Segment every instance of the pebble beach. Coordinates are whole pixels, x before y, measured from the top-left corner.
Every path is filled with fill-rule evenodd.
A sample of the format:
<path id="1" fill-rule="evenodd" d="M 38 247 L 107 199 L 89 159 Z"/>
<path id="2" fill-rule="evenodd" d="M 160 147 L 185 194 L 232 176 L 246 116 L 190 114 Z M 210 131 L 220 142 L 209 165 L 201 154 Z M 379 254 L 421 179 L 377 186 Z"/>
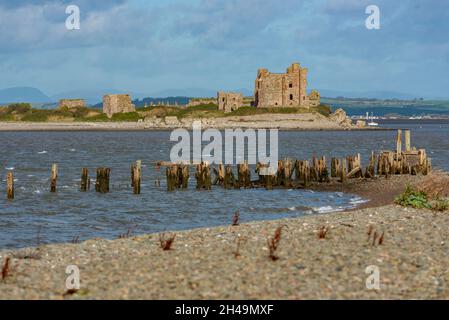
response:
<path id="1" fill-rule="evenodd" d="M 449 213 L 407 208 L 392 204 L 338 213 L 315 215 L 298 218 L 247 223 L 236 226 L 227 226 L 178 232 L 170 250 L 162 250 L 160 243 L 160 234 L 143 235 L 114 240 L 93 239 L 77 244 L 57 244 L 25 249 L 0 251 L 0 264 L 4 266 L 6 259 L 10 259 L 8 275 L 0 282 L 0 299 L 232 299 L 449 299 Z M 66 289 L 66 267 L 76 265 L 80 271 L 80 289 L 72 291 Z M 366 282 L 370 274 L 366 273 L 369 265 L 378 268 L 380 285 L 378 289 L 367 289 Z M 268 243 L 280 226 L 282 229 L 279 244 L 275 253 L 276 259 L 271 259 Z M 323 238 L 320 230 L 326 230 Z"/>

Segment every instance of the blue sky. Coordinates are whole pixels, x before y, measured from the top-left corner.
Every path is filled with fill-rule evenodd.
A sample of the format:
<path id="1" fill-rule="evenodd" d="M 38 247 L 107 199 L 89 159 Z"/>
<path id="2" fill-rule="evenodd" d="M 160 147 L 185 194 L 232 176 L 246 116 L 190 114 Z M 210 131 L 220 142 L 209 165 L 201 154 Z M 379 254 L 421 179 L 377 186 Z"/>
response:
<path id="1" fill-rule="evenodd" d="M 243 88 L 252 89 L 258 67 L 265 67 L 274 72 L 283 72 L 291 62 L 296 61 L 309 68 L 309 87 L 345 91 L 397 91 L 425 97 L 449 97 L 449 0 L 400 0 L 326 0 L 312 1 L 290 0 L 145 0 L 47 0 L 42 1 L 20 0 L 0 0 L 0 88 L 19 86 L 34 86 L 51 95 L 66 91 L 111 88 L 147 93 L 176 88 L 238 89 Z M 81 30 L 68 31 L 65 27 L 67 4 L 79 5 L 81 12 Z M 369 30 L 365 28 L 365 8 L 371 4 L 378 5 L 381 15 L 381 30 Z"/>

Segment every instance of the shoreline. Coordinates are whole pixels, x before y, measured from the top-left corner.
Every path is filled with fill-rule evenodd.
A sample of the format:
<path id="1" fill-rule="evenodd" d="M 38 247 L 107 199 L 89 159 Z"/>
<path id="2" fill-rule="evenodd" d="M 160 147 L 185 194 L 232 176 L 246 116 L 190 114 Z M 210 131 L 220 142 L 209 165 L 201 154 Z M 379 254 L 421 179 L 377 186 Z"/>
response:
<path id="1" fill-rule="evenodd" d="M 4 263 L 6 257 L 11 257 L 11 275 L 0 283 L 0 299 L 223 299 L 449 299 L 449 273 L 446 265 L 449 260 L 449 214 L 422 209 L 414 209 L 391 204 L 391 199 L 406 185 L 422 182 L 421 176 L 393 176 L 386 180 L 381 178 L 366 182 L 352 182 L 345 186 L 329 185 L 326 191 L 335 190 L 339 191 L 358 190 L 354 194 L 380 194 L 368 203 L 352 210 L 291 218 L 243 223 L 237 226 L 208 227 L 177 232 L 172 250 L 164 251 L 160 248 L 159 234 L 148 234 L 113 240 L 94 238 L 78 244 L 51 244 L 38 247 L 0 251 L 0 265 Z M 76 265 L 80 268 L 81 289 L 68 294 L 65 285 L 67 276 L 65 272 L 68 265 Z M 367 267 L 374 265 L 380 269 L 381 290 L 368 290 L 365 285 Z M 270 260 L 267 241 L 279 226 L 284 226 L 276 261 Z M 384 233 L 383 244 L 374 244 L 368 233 L 371 228 L 379 236 Z M 321 227 L 329 228 L 325 239 L 319 239 L 318 234 Z M 241 244 L 236 255 L 238 240 Z"/>
<path id="2" fill-rule="evenodd" d="M 114 240 L 93 239 L 77 244 L 46 245 L 34 250 L 39 257 L 23 259 L 26 249 L 12 251 L 0 251 L 0 260 L 3 265 L 6 256 L 12 257 L 13 270 L 10 276 L 0 283 L 0 299 L 221 299 L 225 300 L 240 299 L 449 299 L 449 275 L 447 268 L 449 215 L 444 213 L 436 214 L 428 210 L 420 210 L 391 205 L 381 207 L 319 215 L 268 221 L 251 222 L 232 227 L 228 226 L 176 232 L 176 238 L 171 251 L 164 251 L 160 248 L 158 234 L 152 234 Z M 76 265 L 80 270 L 81 288 L 77 291 L 68 295 L 65 285 L 67 276 L 65 272 L 67 265 Z M 380 269 L 381 279 L 380 290 L 368 290 L 365 285 L 366 268 L 374 265 Z M 284 226 L 276 260 L 270 259 L 266 242 L 279 226 Z M 373 244 L 366 234 L 371 225 L 377 234 L 385 233 L 383 244 Z M 321 227 L 328 227 L 326 239 L 319 239 L 318 232 Z M 241 245 L 236 256 L 236 242 L 240 237 Z M 428 232 L 433 232 L 434 237 L 428 237 Z"/>
<path id="3" fill-rule="evenodd" d="M 144 122 L 42 122 L 0 122 L 0 132 L 83 132 L 128 131 L 168 131 L 181 128 L 192 129 L 191 126 L 179 124 L 173 125 L 166 125 L 150 126 Z M 243 129 L 278 129 L 282 131 L 390 131 L 395 130 L 390 128 L 375 127 L 357 128 L 348 128 L 336 126 L 318 125 L 311 125 L 305 126 L 301 123 L 282 126 L 265 123 L 252 124 L 244 123 L 230 123 L 232 124 L 214 125 L 212 124 L 203 126 L 203 129 L 213 128 L 221 130 L 242 128 Z"/>

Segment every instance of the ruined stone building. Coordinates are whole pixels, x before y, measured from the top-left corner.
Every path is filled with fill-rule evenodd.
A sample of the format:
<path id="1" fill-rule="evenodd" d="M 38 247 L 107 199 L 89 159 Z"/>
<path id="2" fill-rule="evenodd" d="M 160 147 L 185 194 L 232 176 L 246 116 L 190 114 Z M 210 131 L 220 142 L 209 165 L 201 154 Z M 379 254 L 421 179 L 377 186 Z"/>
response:
<path id="1" fill-rule="evenodd" d="M 239 93 L 228 92 L 224 92 L 220 91 L 217 95 L 218 109 L 226 112 L 230 112 L 236 110 L 241 107 L 243 106 L 243 94 Z"/>
<path id="2" fill-rule="evenodd" d="M 135 107 L 132 102 L 130 95 L 126 94 L 112 94 L 103 96 L 103 111 L 110 119 L 113 114 L 120 113 L 127 113 L 136 111 Z"/>
<path id="3" fill-rule="evenodd" d="M 276 107 L 302 107 L 307 108 L 321 104 L 320 103 L 320 96 L 317 91 L 313 91 L 309 97 L 307 94 L 307 68 L 301 67 L 299 63 L 294 63 L 288 68 L 286 73 L 271 73 L 266 69 L 259 69 L 256 81 L 255 82 L 255 106 L 259 108 Z"/>
<path id="4" fill-rule="evenodd" d="M 65 108 L 69 108 L 69 109 L 73 108 L 82 107 L 86 107 L 86 105 L 85 100 L 81 99 L 61 99 L 59 102 L 59 107 L 60 109 Z"/>

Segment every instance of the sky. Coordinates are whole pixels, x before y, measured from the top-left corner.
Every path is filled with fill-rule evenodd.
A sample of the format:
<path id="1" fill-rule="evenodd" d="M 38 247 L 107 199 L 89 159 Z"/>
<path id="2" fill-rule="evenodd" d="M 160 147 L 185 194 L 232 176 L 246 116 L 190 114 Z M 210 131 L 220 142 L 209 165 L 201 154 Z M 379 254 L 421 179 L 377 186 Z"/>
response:
<path id="1" fill-rule="evenodd" d="M 253 89 L 258 68 L 267 68 L 273 72 L 283 72 L 294 61 L 309 69 L 309 89 L 315 88 L 345 91 L 396 91 L 427 98 L 449 97 L 449 0 L 403 0 L 399 1 L 383 0 L 177 0 L 156 1 L 152 0 L 0 0 L 0 89 L 18 86 L 37 87 L 49 95 L 72 90 L 87 90 L 107 88 L 149 93 L 167 89 L 204 88 L 218 90 Z M 67 5 L 77 5 L 80 10 L 80 30 L 66 30 Z M 368 5 L 377 5 L 380 11 L 380 29 L 366 29 L 365 22 L 368 16 L 365 11 Z"/>

